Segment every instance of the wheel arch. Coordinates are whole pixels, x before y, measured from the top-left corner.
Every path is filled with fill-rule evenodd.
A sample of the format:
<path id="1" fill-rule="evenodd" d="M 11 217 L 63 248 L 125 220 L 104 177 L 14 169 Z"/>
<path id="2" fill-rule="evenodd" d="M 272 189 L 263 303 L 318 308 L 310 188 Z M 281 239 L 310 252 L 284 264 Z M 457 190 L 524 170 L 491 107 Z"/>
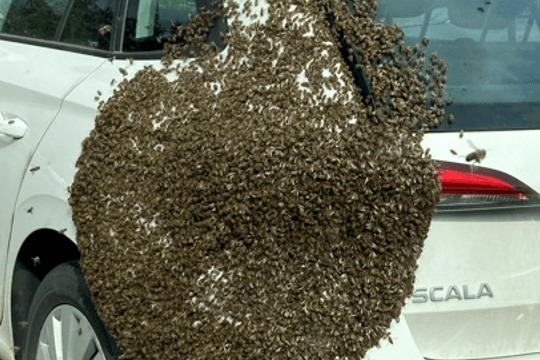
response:
<path id="1" fill-rule="evenodd" d="M 25 321 L 26 323 L 30 305 L 39 285 L 44 277 L 53 269 L 60 264 L 73 260 L 79 260 L 80 257 L 78 248 L 72 240 L 55 230 L 44 228 L 35 231 L 25 240 L 20 249 L 15 261 L 11 284 L 11 320 L 13 335 L 13 341 L 15 345 L 21 344 L 26 332 Z"/>
<path id="2" fill-rule="evenodd" d="M 71 210 L 67 201 L 48 195 L 31 196 L 18 205 L 14 217 L 10 247 L 8 252 L 7 281 L 5 300 L 9 310 L 8 317 L 11 324 L 13 343 L 16 347 L 22 343 L 26 330 L 24 326 L 32 300 L 42 279 L 53 269 L 60 264 L 72 260 L 79 260 L 80 254 L 75 239 L 75 228 L 71 218 Z"/>

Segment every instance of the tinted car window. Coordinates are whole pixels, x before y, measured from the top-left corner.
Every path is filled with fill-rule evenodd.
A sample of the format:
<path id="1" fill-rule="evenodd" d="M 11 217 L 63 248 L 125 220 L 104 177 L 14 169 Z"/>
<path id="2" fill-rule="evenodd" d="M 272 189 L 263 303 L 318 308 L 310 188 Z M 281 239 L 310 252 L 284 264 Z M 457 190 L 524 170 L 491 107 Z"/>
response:
<path id="1" fill-rule="evenodd" d="M 466 0 L 447 2 L 388 0 L 379 0 L 378 18 L 400 26 L 404 29 L 405 41 L 408 45 L 413 45 L 426 37 L 431 39 L 426 49 L 426 56 L 436 51 L 439 57 L 446 61 L 448 65 L 446 95 L 453 97 L 456 101 L 445 109 L 455 115 L 455 123 L 451 125 L 445 123 L 437 130 L 482 130 L 540 128 L 540 56 L 540 4 L 534 0 L 508 0 L 477 2 Z"/>
<path id="2" fill-rule="evenodd" d="M 116 5 L 116 0 L 76 0 L 73 5 L 62 33 L 61 42 L 74 44 L 106 50 L 110 49 L 114 9 Z"/>
<path id="3" fill-rule="evenodd" d="M 53 40 L 58 25 L 62 15 L 66 8 L 69 0 L 0 0 L 0 28 L 3 33 L 47 40 Z"/>
<path id="4" fill-rule="evenodd" d="M 130 0 L 127 13 L 123 43 L 123 51 L 128 52 L 134 52 L 163 51 L 163 43 L 167 41 L 171 36 L 175 35 L 177 26 L 186 25 L 190 22 L 190 17 L 193 17 L 205 8 L 219 13 L 218 7 L 213 6 L 214 0 Z M 226 45 L 221 35 L 228 33 L 228 28 L 226 20 L 222 17 L 214 23 L 209 32 L 207 39 L 207 43 L 214 43 L 219 49 L 223 50 Z"/>
<path id="5" fill-rule="evenodd" d="M 159 50 L 163 49 L 163 41 L 175 34 L 177 25 L 183 25 L 188 24 L 190 16 L 197 14 L 198 10 L 197 5 L 194 0 L 133 0 L 129 2 L 126 20 L 123 51 L 144 51 Z"/>

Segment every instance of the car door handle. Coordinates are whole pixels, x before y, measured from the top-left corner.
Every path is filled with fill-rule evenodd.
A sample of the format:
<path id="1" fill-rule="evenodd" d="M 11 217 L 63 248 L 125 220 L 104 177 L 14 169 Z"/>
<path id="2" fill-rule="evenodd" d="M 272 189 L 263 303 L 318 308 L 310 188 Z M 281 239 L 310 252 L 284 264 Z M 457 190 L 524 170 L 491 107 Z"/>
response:
<path id="1" fill-rule="evenodd" d="M 17 117 L 13 116 L 4 116 L 4 114 L 0 113 L 0 135 L 4 135 L 10 137 L 14 139 L 18 139 L 22 138 L 25 134 L 27 129 L 27 124 L 21 119 Z"/>

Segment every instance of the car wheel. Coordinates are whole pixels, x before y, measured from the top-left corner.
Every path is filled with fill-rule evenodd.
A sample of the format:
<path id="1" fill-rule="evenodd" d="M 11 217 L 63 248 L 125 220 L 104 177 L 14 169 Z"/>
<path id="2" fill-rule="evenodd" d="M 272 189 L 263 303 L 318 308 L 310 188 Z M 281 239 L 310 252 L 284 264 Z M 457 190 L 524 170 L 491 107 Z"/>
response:
<path id="1" fill-rule="evenodd" d="M 29 328 L 23 347 L 23 360 L 67 359 L 72 360 L 102 360 L 117 359 L 120 352 L 114 340 L 98 316 L 93 306 L 90 292 L 79 266 L 75 260 L 59 265 L 49 272 L 42 281 L 32 301 L 28 316 Z"/>
<path id="2" fill-rule="evenodd" d="M 26 337 L 27 328 L 25 324 L 28 317 L 28 312 L 31 305 L 32 296 L 28 294 L 34 294 L 39 286 L 40 282 L 38 277 L 25 265 L 17 260 L 14 270 L 12 283 L 17 285 L 12 288 L 11 306 L 13 339 L 15 347 L 19 348 Z M 21 351 L 15 351 L 15 360 L 21 360 Z"/>

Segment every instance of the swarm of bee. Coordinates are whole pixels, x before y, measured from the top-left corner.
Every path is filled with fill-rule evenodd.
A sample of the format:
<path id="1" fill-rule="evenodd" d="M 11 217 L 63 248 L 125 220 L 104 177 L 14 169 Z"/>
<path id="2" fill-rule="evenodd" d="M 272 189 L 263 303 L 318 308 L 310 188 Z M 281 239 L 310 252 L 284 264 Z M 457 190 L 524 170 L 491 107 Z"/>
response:
<path id="1" fill-rule="evenodd" d="M 398 318 L 407 297 L 411 295 L 417 262 L 441 193 L 433 159 L 419 146 L 425 132 L 445 119 L 443 94 L 446 81 L 444 62 L 433 53 L 427 75 L 420 70 L 426 56 L 420 45 L 412 48 L 404 44 L 402 29 L 375 20 L 377 1 L 355 1 L 352 9 L 340 0 L 270 0 L 267 13 L 248 0 L 242 8 L 226 0 L 218 9 L 230 20 L 225 53 L 205 42 L 212 20 L 219 15 L 204 10 L 176 34 L 183 40 L 166 42 L 163 71 L 148 67 L 138 72 L 131 81 L 122 81 L 114 95 L 101 107 L 94 129 L 84 143 L 70 199 L 78 232 L 82 268 L 94 297 L 96 309 L 118 343 L 125 359 L 360 359 L 386 335 L 391 321 Z M 338 37 L 341 32 L 369 78 L 374 104 L 357 87 L 341 53 Z M 240 15 L 259 20 L 244 28 L 239 22 Z M 195 59 L 189 66 L 177 68 L 178 60 Z M 336 18 L 332 26 L 327 20 L 330 12 Z M 168 81 L 169 74 L 177 74 L 176 80 Z"/>

